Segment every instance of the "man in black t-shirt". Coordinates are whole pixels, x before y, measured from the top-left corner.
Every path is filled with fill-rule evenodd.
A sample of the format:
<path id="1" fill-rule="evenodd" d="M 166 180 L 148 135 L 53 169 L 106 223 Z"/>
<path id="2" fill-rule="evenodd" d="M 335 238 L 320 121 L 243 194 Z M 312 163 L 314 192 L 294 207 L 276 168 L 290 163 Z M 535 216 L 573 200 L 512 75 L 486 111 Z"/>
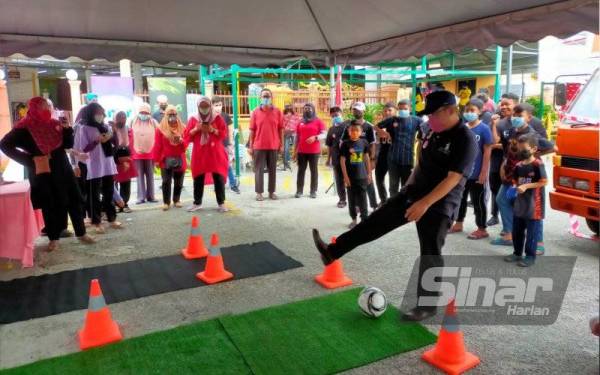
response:
<path id="1" fill-rule="evenodd" d="M 375 157 L 376 147 L 376 142 L 374 125 L 364 119 L 364 115 L 366 108 L 365 104 L 361 102 L 355 102 L 352 106 L 352 111 L 354 119 L 358 121 L 362 128 L 362 133 L 360 137 L 366 140 L 370 146 L 370 153 L 371 163 L 374 165 L 376 161 Z M 374 183 L 370 182 L 367 187 L 367 193 L 370 206 L 374 211 L 378 206 Z M 348 129 L 351 121 L 346 121 L 344 124 L 345 130 L 342 136 L 342 141 L 349 140 L 349 134 Z"/>
<path id="2" fill-rule="evenodd" d="M 338 208 L 342 208 L 346 207 L 346 191 L 343 179 L 343 175 L 340 163 L 340 146 L 342 137 L 345 130 L 343 123 L 342 112 L 341 108 L 336 106 L 330 108 L 330 115 L 332 119 L 332 124 L 327 133 L 325 143 L 328 148 L 328 158 L 326 164 L 331 166 L 333 170 L 336 189 L 339 199 L 337 206 Z"/>
<path id="3" fill-rule="evenodd" d="M 327 244 L 322 241 L 318 231 L 313 228 L 313 239 L 325 265 L 330 264 L 358 246 L 370 242 L 411 221 L 416 221 L 417 231 L 419 237 L 421 254 L 419 270 L 418 303 L 416 307 L 404 315 L 403 319 L 418 321 L 435 315 L 437 308 L 421 297 L 435 297 L 439 295 L 438 291 L 424 288 L 421 284 L 423 273 L 433 267 L 444 267 L 441 252 L 448 230 L 457 213 L 466 181 L 472 170 L 477 151 L 477 145 L 471 130 L 460 120 L 455 95 L 447 91 L 438 91 L 428 95 L 425 109 L 419 115 L 427 114 L 429 118 L 429 130 L 423 137 L 418 163 L 408 181 L 399 194 L 391 198 L 376 211 L 349 231 L 339 235 L 335 243 Z"/>

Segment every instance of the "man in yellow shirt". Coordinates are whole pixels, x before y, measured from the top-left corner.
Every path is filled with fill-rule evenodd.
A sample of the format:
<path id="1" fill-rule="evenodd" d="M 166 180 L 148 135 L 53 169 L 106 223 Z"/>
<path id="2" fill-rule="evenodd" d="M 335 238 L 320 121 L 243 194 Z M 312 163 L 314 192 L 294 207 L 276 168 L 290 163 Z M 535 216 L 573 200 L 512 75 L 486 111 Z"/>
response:
<path id="1" fill-rule="evenodd" d="M 462 114 L 466 105 L 469 101 L 471 97 L 471 90 L 465 85 L 463 85 L 459 91 L 458 93 L 459 101 L 459 109 L 461 114 Z"/>

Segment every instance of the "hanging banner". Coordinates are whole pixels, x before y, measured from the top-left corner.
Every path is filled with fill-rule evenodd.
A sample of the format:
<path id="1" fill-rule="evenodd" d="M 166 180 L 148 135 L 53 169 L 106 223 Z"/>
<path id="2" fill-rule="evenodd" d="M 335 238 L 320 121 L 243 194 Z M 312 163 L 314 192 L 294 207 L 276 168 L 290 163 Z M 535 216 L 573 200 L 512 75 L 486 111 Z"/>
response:
<path id="1" fill-rule="evenodd" d="M 156 100 L 159 95 L 165 95 L 168 99 L 168 104 L 173 105 L 177 108 L 180 118 L 184 120 L 187 119 L 186 87 L 186 78 L 182 77 L 147 77 L 149 97 L 149 103 L 152 107 L 152 111 L 153 113 L 159 110 L 159 107 Z"/>
<path id="2" fill-rule="evenodd" d="M 134 98 L 133 79 L 126 77 L 96 76 L 90 76 L 91 91 L 98 96 L 98 102 L 105 110 L 106 118 L 110 120 L 114 119 L 114 114 L 120 111 L 126 112 L 128 118 L 133 114 L 135 109 L 134 102 Z"/>

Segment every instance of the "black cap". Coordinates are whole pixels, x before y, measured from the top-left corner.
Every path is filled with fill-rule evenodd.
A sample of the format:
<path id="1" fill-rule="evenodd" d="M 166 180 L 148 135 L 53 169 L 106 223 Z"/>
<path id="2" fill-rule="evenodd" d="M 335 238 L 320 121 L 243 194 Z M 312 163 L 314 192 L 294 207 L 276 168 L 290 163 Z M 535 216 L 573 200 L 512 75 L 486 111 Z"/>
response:
<path id="1" fill-rule="evenodd" d="M 453 105 L 457 106 L 456 98 L 454 94 L 448 91 L 442 90 L 433 92 L 426 96 L 426 105 L 424 110 L 419 112 L 418 115 L 427 115 L 431 114 L 435 112 L 440 108 L 446 106 Z"/>

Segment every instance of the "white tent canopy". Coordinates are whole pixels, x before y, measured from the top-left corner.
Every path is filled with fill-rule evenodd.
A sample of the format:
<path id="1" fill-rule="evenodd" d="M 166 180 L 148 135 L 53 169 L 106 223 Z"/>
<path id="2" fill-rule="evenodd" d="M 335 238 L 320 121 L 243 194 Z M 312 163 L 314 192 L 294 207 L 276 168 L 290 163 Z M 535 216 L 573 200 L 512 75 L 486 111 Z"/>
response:
<path id="1" fill-rule="evenodd" d="M 87 60 L 102 58 L 112 61 L 127 58 L 137 62 L 153 61 L 158 63 L 181 62 L 253 65 L 278 64 L 307 57 L 320 64 L 333 62 L 358 64 L 393 60 L 450 50 L 459 51 L 469 48 L 485 48 L 494 44 L 508 45 L 517 40 L 536 41 L 548 35 L 562 37 L 586 30 L 598 33 L 598 0 L 446 0 L 365 0 L 357 1 L 335 0 L 264 0 L 242 1 L 230 0 L 208 1 L 183 0 L 170 2 L 161 0 L 22 0 L 0 0 L 0 57 L 18 53 L 31 57 L 47 54 L 57 58 L 77 57 Z"/>

